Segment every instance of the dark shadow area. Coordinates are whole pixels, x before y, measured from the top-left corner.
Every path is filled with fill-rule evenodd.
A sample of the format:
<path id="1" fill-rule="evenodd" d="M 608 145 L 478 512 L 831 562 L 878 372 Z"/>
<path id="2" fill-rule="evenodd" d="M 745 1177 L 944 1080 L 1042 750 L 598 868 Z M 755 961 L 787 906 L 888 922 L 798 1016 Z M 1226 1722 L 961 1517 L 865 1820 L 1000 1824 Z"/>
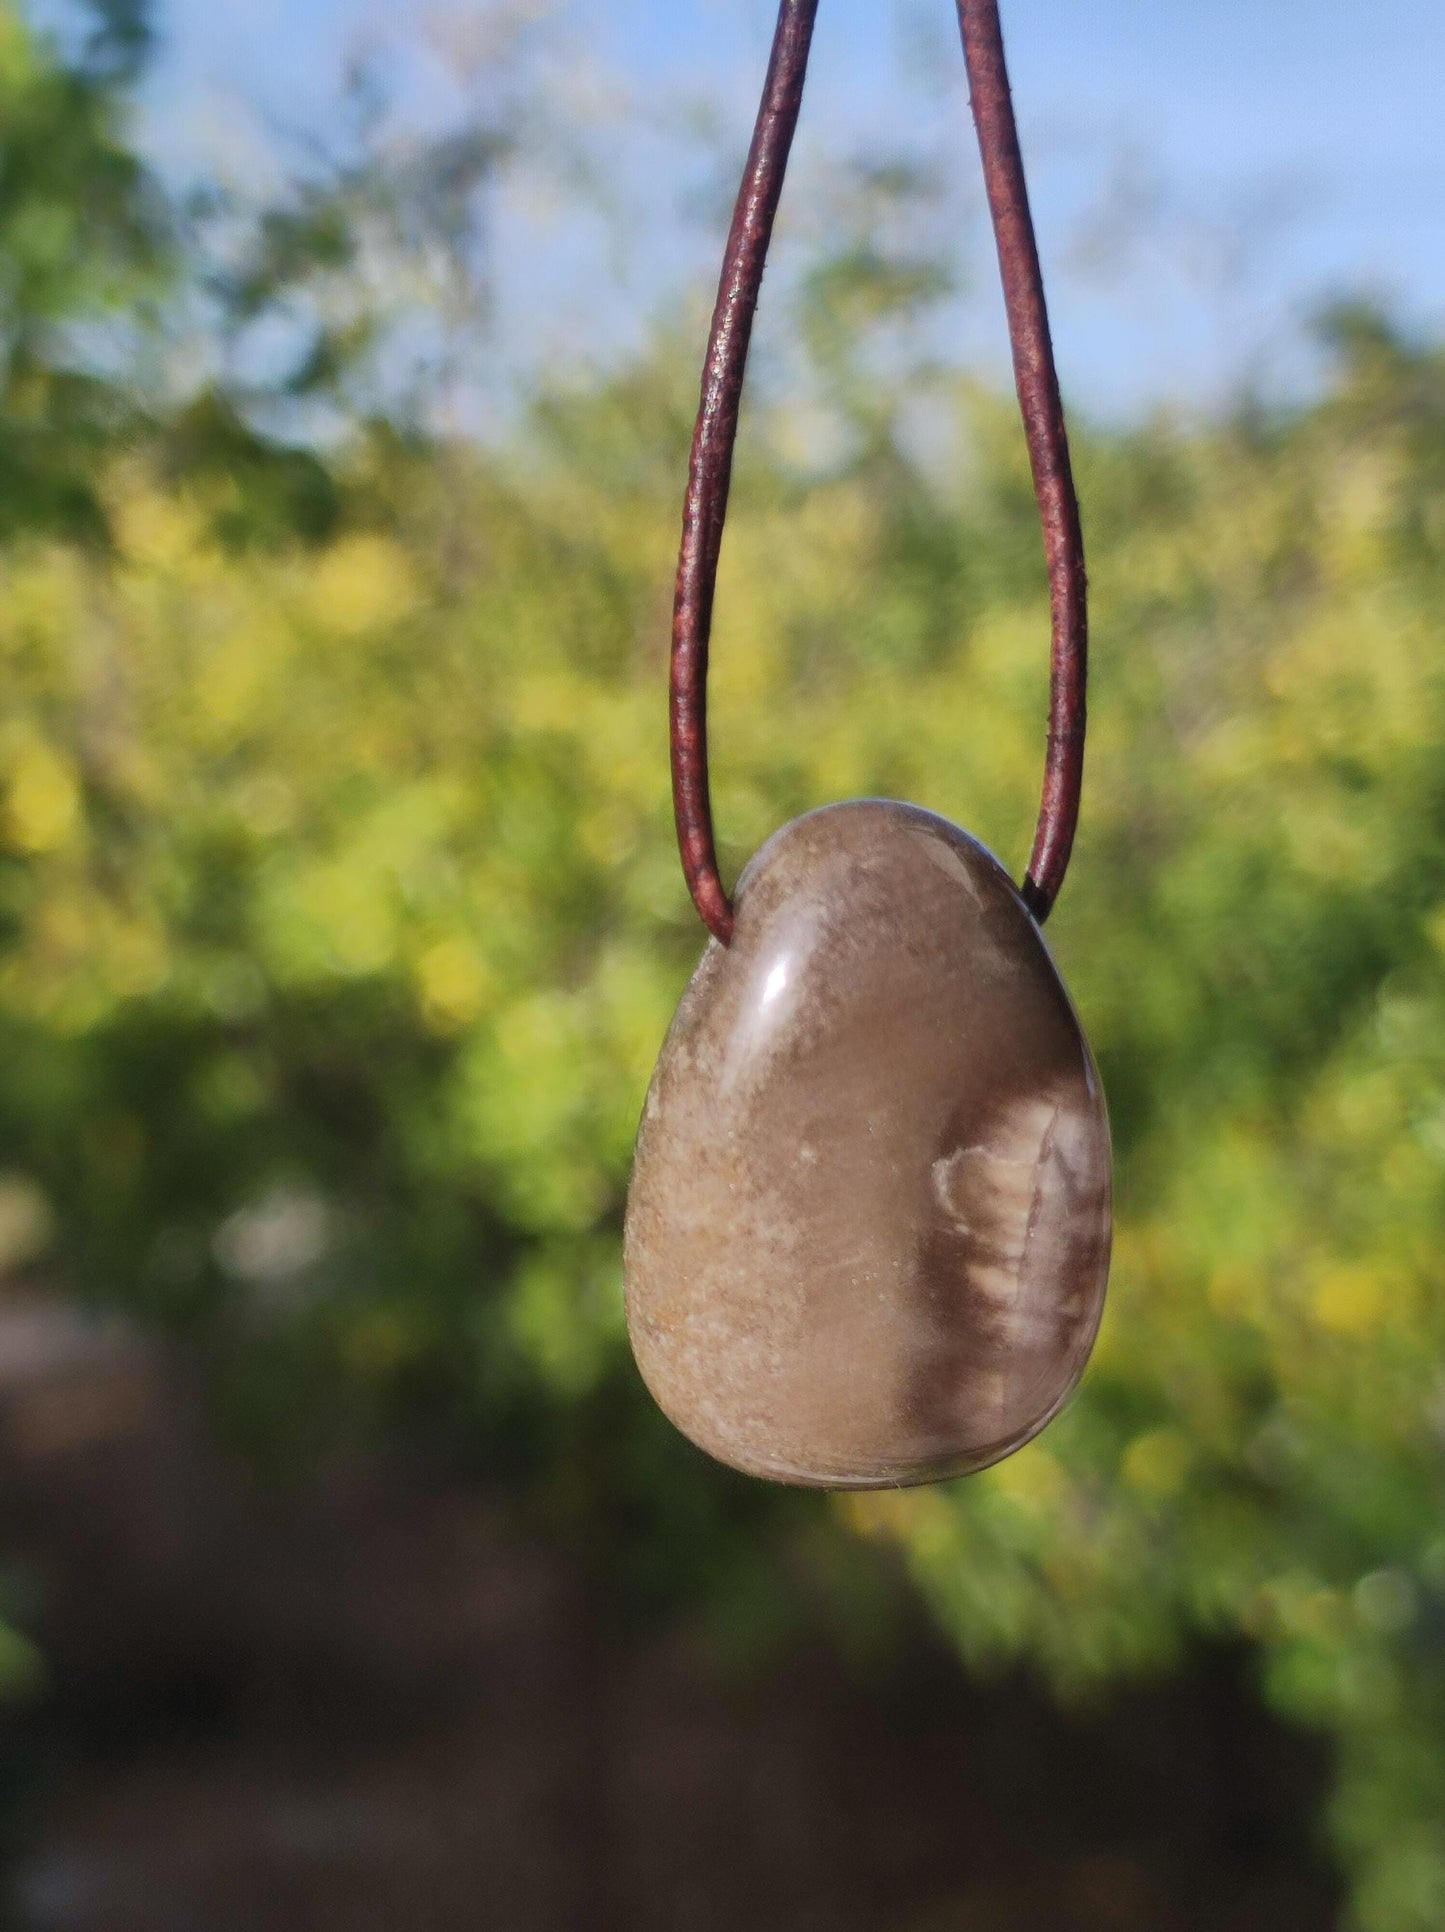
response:
<path id="1" fill-rule="evenodd" d="M 575 1552 L 517 1531 L 501 1502 L 413 1462 L 354 1462 L 307 1488 L 267 1495 L 209 1446 L 182 1375 L 120 1333 L 100 1335 L 41 1305 L 5 1315 L 10 1371 L 2 1405 L 5 1538 L 32 1599 L 50 1684 L 7 1736 L 4 1775 L 14 1819 L 7 1923 L 28 1932 L 300 1932 L 305 1929 L 727 1932 L 930 1932 L 936 1927 L 1217 1932 L 1331 1926 L 1337 1890 L 1311 1835 L 1328 1769 L 1321 1749 L 1262 1713 L 1241 1654 L 1207 1654 L 1168 1685 L 1126 1693 L 1101 1715 L 1063 1715 L 1023 1681 L 975 1687 L 919 1612 L 908 1612 L 886 1656 L 849 1664 L 825 1627 L 759 1667 L 726 1662 L 691 1622 L 621 1631 Z"/>

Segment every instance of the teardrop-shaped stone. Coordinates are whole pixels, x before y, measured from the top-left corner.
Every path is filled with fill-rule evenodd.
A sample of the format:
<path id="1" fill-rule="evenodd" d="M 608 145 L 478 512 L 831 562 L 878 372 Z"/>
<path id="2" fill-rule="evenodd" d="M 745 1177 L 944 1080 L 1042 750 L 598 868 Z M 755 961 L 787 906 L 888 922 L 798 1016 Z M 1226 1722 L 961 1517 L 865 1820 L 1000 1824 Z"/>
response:
<path id="1" fill-rule="evenodd" d="M 978 842 L 936 815 L 891 801 L 857 801 L 820 809 L 786 826 L 755 856 L 739 883 L 732 945 L 709 944 L 670 1030 L 644 1107 L 628 1204 L 625 1247 L 626 1312 L 637 1364 L 661 1408 L 703 1449 L 746 1472 L 787 1482 L 842 1488 L 916 1484 L 984 1467 L 1026 1442 L 1058 1410 L 1083 1370 L 1101 1317 L 1110 1248 L 1111 1164 L 1106 1108 L 1091 1053 L 1038 929 L 1002 868 Z"/>

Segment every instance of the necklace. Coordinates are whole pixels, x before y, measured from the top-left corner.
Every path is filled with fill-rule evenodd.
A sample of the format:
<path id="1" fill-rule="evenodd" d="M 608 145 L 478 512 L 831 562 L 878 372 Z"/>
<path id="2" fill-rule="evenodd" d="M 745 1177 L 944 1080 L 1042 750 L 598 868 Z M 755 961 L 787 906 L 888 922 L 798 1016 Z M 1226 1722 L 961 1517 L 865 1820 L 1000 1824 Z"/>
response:
<path id="1" fill-rule="evenodd" d="M 711 939 L 668 1033 L 644 1108 L 628 1201 L 623 1262 L 628 1326 L 640 1372 L 666 1414 L 720 1461 L 773 1480 L 836 1489 L 927 1483 L 987 1466 L 1031 1439 L 1061 1407 L 1083 1371 L 1101 1318 L 1111 1239 L 1111 1161 L 1105 1102 L 1089 1047 L 1039 930 L 1064 880 L 1077 824 L 1084 752 L 1087 621 L 1082 535 L 996 0 L 957 0 L 964 51 L 1005 295 L 1016 381 L 1043 529 L 1052 604 L 1051 698 L 1043 798 L 1032 856 L 1021 888 L 969 833 L 916 806 L 871 799 L 826 806 L 786 825 L 748 863 L 731 902 L 719 876 L 711 821 L 705 695 L 713 600 L 751 326 L 803 91 L 818 0 L 782 0 L 764 93 L 726 250 L 692 451 L 674 615 L 671 700 L 673 798 L 684 877 Z"/>

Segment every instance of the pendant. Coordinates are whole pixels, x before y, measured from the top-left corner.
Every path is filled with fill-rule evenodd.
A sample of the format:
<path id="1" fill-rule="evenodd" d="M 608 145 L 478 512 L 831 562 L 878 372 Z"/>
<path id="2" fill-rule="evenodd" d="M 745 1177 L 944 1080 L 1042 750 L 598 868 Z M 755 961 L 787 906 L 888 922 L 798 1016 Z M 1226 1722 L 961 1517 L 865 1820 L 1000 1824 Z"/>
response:
<path id="1" fill-rule="evenodd" d="M 906 804 L 866 800 L 824 807 L 785 826 L 757 854 L 739 881 L 731 945 L 710 942 L 672 1023 L 644 1107 L 627 1207 L 624 1268 L 627 1321 L 638 1368 L 663 1411 L 700 1447 L 736 1469 L 782 1482 L 839 1489 L 915 1485 L 983 1468 L 1030 1440 L 1064 1403 L 1086 1364 L 1101 1318 L 1111 1242 L 1111 1163 L 1106 1105 L 1089 1047 L 1039 930 L 1008 876 L 984 846 L 942 818 Z"/>

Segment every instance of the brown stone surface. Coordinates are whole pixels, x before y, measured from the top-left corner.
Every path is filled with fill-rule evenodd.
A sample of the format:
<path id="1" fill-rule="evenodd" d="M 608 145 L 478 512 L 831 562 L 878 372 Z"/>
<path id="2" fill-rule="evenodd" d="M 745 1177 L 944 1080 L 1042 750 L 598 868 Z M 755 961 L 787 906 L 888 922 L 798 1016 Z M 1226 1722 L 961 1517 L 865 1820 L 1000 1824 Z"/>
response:
<path id="1" fill-rule="evenodd" d="M 1104 1099 L 1088 1047 L 1043 941 L 1007 876 L 984 847 L 944 820 L 908 805 L 865 800 L 814 811 L 778 832 L 743 873 L 732 946 L 710 944 L 672 1024 L 644 1110 L 627 1212 L 626 1312 L 640 1370 L 666 1414 L 704 1449 L 745 1472 L 828 1487 L 877 1487 L 931 1480 L 986 1466 L 1030 1439 L 1062 1404 L 1085 1365 L 1102 1312 L 1110 1243 L 1110 1151 Z"/>

